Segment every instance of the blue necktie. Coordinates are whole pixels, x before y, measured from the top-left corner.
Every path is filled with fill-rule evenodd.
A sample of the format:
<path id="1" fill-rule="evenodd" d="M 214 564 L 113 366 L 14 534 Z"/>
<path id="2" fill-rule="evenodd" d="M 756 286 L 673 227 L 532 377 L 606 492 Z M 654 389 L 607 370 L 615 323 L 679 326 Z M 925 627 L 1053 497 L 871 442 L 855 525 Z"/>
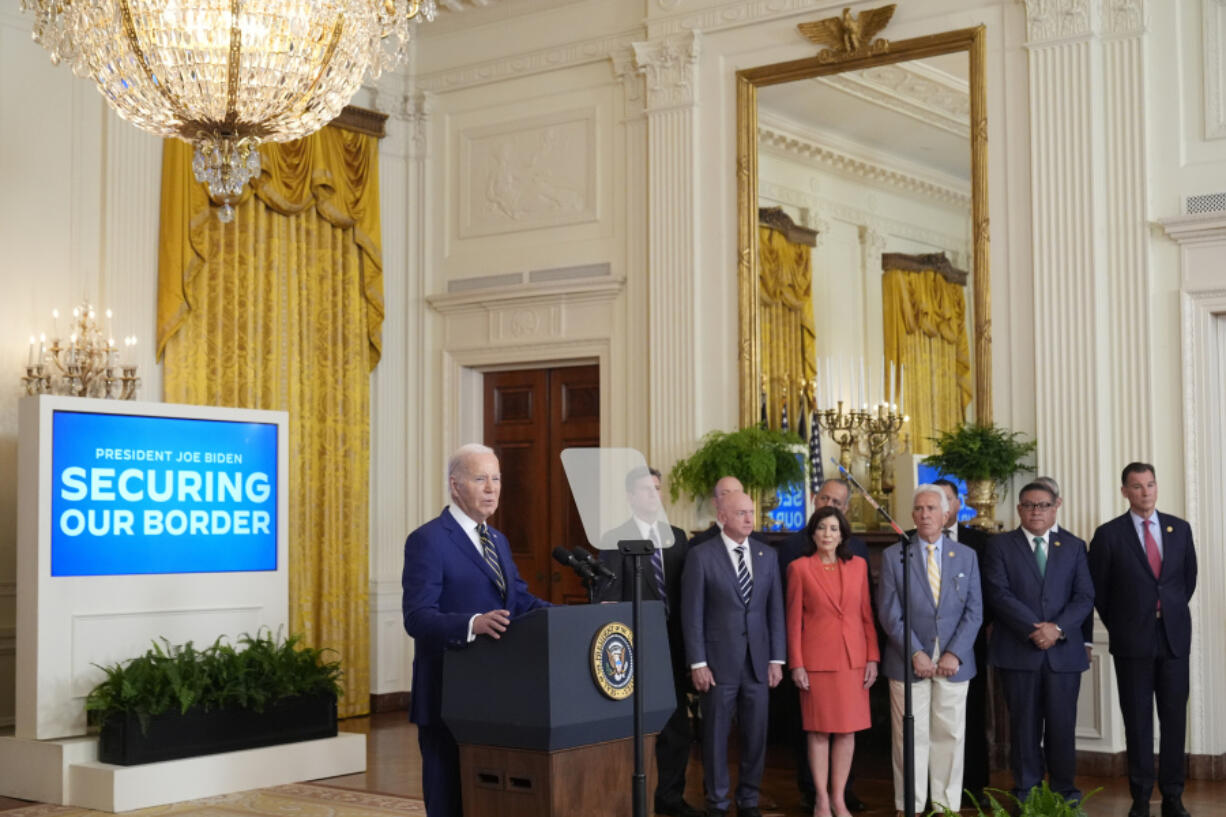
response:
<path id="1" fill-rule="evenodd" d="M 482 549 L 483 557 L 486 562 L 491 568 L 495 575 L 495 581 L 505 599 L 506 593 L 506 582 L 487 526 L 483 522 L 477 526 L 477 530 Z"/>

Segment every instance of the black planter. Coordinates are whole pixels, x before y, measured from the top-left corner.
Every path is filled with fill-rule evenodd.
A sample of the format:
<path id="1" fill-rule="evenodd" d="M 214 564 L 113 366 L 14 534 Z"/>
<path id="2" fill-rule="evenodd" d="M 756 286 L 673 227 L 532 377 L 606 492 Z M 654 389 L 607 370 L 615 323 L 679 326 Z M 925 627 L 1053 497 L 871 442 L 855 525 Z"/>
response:
<path id="1" fill-rule="evenodd" d="M 113 716 L 102 725 L 97 754 L 101 762 L 125 766 L 335 736 L 337 732 L 337 703 L 334 695 L 289 697 L 268 706 L 261 712 L 237 708 L 207 711 L 192 708 L 183 715 L 176 711 L 151 717 L 143 733 L 138 716 L 128 713 Z"/>

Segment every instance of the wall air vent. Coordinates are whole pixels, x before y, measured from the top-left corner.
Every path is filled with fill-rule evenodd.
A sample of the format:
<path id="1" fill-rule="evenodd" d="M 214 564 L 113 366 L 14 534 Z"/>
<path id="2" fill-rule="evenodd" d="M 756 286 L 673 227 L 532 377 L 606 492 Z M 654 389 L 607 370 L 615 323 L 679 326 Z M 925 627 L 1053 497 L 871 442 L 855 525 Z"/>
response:
<path id="1" fill-rule="evenodd" d="M 1220 193 L 1203 194 L 1188 196 L 1185 200 L 1185 214 L 1190 215 L 1206 213 L 1226 211 L 1226 192 L 1218 192 Z"/>

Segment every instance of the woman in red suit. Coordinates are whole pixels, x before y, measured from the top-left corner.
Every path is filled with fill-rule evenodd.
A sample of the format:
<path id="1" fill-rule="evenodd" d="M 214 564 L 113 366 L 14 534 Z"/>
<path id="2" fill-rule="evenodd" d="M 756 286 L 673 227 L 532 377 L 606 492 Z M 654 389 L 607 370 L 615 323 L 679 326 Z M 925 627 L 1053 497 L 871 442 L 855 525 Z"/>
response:
<path id="1" fill-rule="evenodd" d="M 795 560 L 788 568 L 787 605 L 788 662 L 795 685 L 799 688 L 803 726 L 807 734 L 809 762 L 817 792 L 814 817 L 846 817 L 849 813 L 843 798 L 854 751 L 854 732 L 870 728 L 869 688 L 876 679 L 879 654 L 869 594 L 867 561 L 853 557 L 846 545 L 851 533 L 847 520 L 836 507 L 822 507 L 811 516 L 805 531 L 813 546 L 808 555 Z"/>

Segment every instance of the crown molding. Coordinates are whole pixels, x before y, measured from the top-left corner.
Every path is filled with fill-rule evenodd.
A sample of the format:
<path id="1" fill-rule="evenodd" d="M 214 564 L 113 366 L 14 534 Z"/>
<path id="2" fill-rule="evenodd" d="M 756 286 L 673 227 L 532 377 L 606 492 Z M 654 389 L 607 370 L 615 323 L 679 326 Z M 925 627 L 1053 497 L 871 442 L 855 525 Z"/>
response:
<path id="1" fill-rule="evenodd" d="M 446 314 L 463 311 L 499 308 L 522 302 L 549 303 L 611 300 L 621 292 L 625 285 L 624 279 L 607 278 L 602 280 L 581 283 L 569 282 L 548 285 L 526 284 L 431 295 L 425 298 L 426 302 L 439 313 Z"/>
<path id="2" fill-rule="evenodd" d="M 929 125 L 959 137 L 970 144 L 970 105 L 969 84 L 942 72 L 907 64 L 888 64 L 867 69 L 819 77 L 815 81 L 869 103 Z"/>
<path id="3" fill-rule="evenodd" d="M 620 50 L 628 48 L 635 42 L 643 40 L 645 31 L 641 28 L 634 29 L 506 57 L 469 64 L 457 68 L 417 75 L 414 84 L 418 90 L 434 93 L 440 93 L 478 86 L 517 77 L 533 75 L 607 60 Z"/>
<path id="4" fill-rule="evenodd" d="M 781 119 L 762 117 L 758 127 L 759 148 L 783 156 L 799 158 L 845 176 L 865 181 L 879 187 L 902 190 L 951 205 L 969 210 L 971 206 L 970 182 L 962 183 L 897 163 L 887 164 L 859 154 L 839 137 L 824 135 L 791 127 Z"/>

